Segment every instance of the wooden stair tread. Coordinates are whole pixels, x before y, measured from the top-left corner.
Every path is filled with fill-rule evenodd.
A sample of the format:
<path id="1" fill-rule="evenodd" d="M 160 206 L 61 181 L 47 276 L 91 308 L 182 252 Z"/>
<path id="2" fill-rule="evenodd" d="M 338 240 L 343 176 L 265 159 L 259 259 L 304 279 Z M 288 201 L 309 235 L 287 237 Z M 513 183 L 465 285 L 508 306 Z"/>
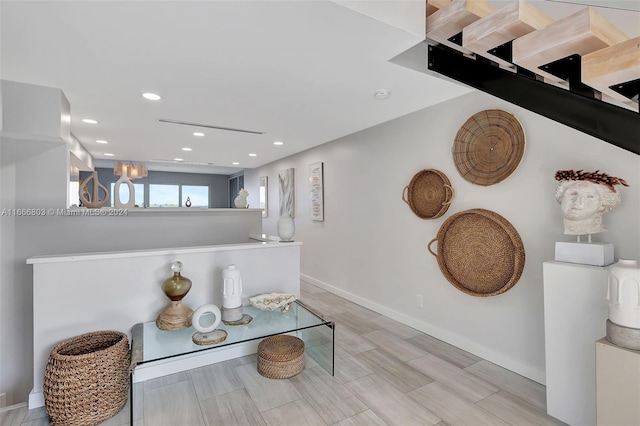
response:
<path id="1" fill-rule="evenodd" d="M 561 81 L 561 79 L 539 68 L 541 66 L 575 54 L 585 55 L 600 49 L 626 41 L 628 37 L 609 22 L 592 8 L 588 7 L 579 11 L 548 26 L 530 33 L 514 40 L 512 53 L 514 63 L 549 80 Z"/>
<path id="2" fill-rule="evenodd" d="M 427 30 L 426 37 L 432 40 L 455 49 L 468 53 L 472 53 L 454 43 L 450 42 L 449 38 L 463 31 L 463 28 L 481 18 L 488 15 L 496 10 L 494 6 L 488 3 L 484 0 L 452 0 L 449 4 L 427 17 L 426 28 Z"/>
<path id="3" fill-rule="evenodd" d="M 634 102 L 617 92 L 609 88 L 611 86 L 639 79 L 640 77 L 640 37 L 636 37 L 620 43 L 599 50 L 586 55 L 581 58 L 582 63 L 581 70 L 582 74 L 581 79 L 583 83 L 617 100 L 635 105 L 637 110 L 638 102 Z"/>
<path id="4" fill-rule="evenodd" d="M 452 0 L 427 0 L 426 9 L 426 16 L 429 16 L 439 10 L 448 5 L 451 1 Z"/>
<path id="5" fill-rule="evenodd" d="M 507 67 L 512 67 L 512 64 L 488 52 L 489 50 L 551 24 L 555 21 L 551 18 L 523 0 L 517 0 L 470 24 L 463 29 L 463 47 L 477 54 Z"/>

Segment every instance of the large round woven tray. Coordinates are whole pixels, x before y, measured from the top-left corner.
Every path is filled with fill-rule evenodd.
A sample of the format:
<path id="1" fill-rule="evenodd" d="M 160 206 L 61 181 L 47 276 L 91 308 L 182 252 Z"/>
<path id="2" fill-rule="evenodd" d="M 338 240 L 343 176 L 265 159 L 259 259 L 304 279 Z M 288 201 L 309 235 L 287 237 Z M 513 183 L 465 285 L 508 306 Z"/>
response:
<path id="1" fill-rule="evenodd" d="M 415 215 L 423 219 L 434 219 L 442 216 L 448 209 L 455 195 L 453 188 L 449 180 L 445 174 L 435 169 L 424 169 L 414 175 L 408 186 L 404 187 L 402 198 L 409 206 Z"/>
<path id="2" fill-rule="evenodd" d="M 129 385 L 129 375 L 130 353 L 127 334 L 116 331 L 100 331 L 85 334 L 65 340 L 54 347 L 50 354 L 45 372 L 43 391 L 46 409 L 52 425 L 79 426 L 97 425 L 117 414 L 124 406 L 127 400 Z"/>
<path id="3" fill-rule="evenodd" d="M 437 257 L 438 264 L 445 278 L 458 289 L 470 295 L 483 297 L 501 294 L 514 286 L 521 276 L 525 261 L 525 253 L 522 241 L 517 231 L 506 219 L 494 212 L 482 209 L 473 209 L 457 213 L 448 218 L 441 226 L 437 235 L 428 245 L 429 252 Z M 437 241 L 437 254 L 430 248 Z"/>
<path id="4" fill-rule="evenodd" d="M 513 114 L 501 110 L 493 109 L 479 112 L 470 117 L 459 130 L 455 138 L 452 151 L 454 162 L 461 176 L 466 180 L 475 184 L 486 186 L 500 182 L 512 174 L 518 166 L 524 154 L 525 146 L 525 136 L 523 128 Z"/>

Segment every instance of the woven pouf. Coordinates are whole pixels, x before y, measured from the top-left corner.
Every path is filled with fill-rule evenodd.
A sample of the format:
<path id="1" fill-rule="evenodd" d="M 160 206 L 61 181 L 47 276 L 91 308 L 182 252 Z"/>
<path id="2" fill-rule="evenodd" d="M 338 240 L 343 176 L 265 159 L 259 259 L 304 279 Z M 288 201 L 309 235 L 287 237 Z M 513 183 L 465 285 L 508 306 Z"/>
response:
<path id="1" fill-rule="evenodd" d="M 129 375 L 130 353 L 127 334 L 116 331 L 100 331 L 85 334 L 65 340 L 54 347 L 51 352 L 46 366 L 43 391 L 46 409 L 52 425 L 84 426 L 97 425 L 117 414 L 126 404 L 129 387 Z"/>
<path id="2" fill-rule="evenodd" d="M 305 346 L 303 341 L 296 337 L 288 335 L 278 335 L 263 339 L 259 344 L 258 349 L 258 358 L 257 367 L 259 374 L 265 377 L 273 379 L 283 379 L 295 376 L 303 370 L 305 363 L 304 352 Z"/>

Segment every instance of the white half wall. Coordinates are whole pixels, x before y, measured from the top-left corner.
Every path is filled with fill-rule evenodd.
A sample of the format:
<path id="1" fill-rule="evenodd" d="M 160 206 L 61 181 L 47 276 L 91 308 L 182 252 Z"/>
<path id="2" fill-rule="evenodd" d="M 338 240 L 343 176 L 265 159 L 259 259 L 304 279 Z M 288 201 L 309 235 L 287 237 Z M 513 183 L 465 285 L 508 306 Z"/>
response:
<path id="1" fill-rule="evenodd" d="M 604 217 L 610 232 L 594 236 L 594 240 L 614 242 L 616 257 L 636 259 L 640 256 L 640 157 L 585 134 L 484 93 L 475 92 L 354 134 L 265 166 L 245 171 L 245 186 L 250 193 L 258 194 L 258 177 L 269 176 L 269 212 L 263 223 L 263 232 L 275 235 L 278 212 L 278 171 L 292 167 L 296 169 L 296 240 L 302 241 L 301 270 L 303 277 L 341 295 L 539 382 L 545 383 L 545 370 L 542 263 L 553 259 L 555 241 L 571 241 L 570 237 L 563 235 L 562 215 L 554 196 L 556 184 L 553 174 L 560 169 L 599 170 L 624 179 L 632 186 L 620 189 L 622 205 Z M 472 208 L 482 208 L 494 211 L 506 218 L 518 231 L 525 245 L 526 264 L 519 282 L 509 291 L 494 297 L 474 297 L 458 291 L 443 277 L 436 260 L 427 250 L 426 245 L 437 233 L 443 222 L 452 214 Z M 473 185 L 460 176 L 453 162 L 451 148 L 456 132 L 469 117 L 479 111 L 496 108 L 513 113 L 520 121 L 526 134 L 526 151 L 519 168 L 505 181 L 488 187 Z M 401 199 L 402 192 L 415 173 L 426 168 L 436 168 L 448 176 L 458 194 L 444 217 L 433 220 L 420 220 Z M 312 222 L 310 218 L 308 172 L 309 164 L 324 161 L 324 222 Z M 424 295 L 424 309 L 416 306 L 416 294 Z"/>

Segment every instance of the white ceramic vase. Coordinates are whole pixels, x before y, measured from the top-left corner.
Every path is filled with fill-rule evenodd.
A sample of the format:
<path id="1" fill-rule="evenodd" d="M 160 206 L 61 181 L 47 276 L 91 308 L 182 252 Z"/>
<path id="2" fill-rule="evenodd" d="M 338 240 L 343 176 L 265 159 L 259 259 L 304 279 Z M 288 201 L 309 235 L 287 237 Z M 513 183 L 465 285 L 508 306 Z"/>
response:
<path id="1" fill-rule="evenodd" d="M 277 225 L 277 231 L 281 241 L 291 241 L 295 233 L 295 224 L 293 219 L 291 216 L 284 214 L 279 219 Z"/>
<path id="2" fill-rule="evenodd" d="M 242 284 L 240 272 L 235 266 L 234 264 L 230 264 L 222 271 L 223 283 L 223 302 L 222 304 L 223 308 L 232 309 L 242 306 Z"/>
<path id="3" fill-rule="evenodd" d="M 116 182 L 114 186 L 114 193 L 113 195 L 115 208 L 120 209 L 126 209 L 135 207 L 135 192 L 134 185 L 128 177 L 126 169 L 122 171 L 121 177 Z M 129 191 L 129 197 L 127 203 L 122 203 L 120 195 L 120 187 L 124 184 L 127 186 Z"/>
<path id="4" fill-rule="evenodd" d="M 244 197 L 240 195 L 238 195 L 234 200 L 234 204 L 236 208 L 247 208 L 247 197 Z"/>
<path id="5" fill-rule="evenodd" d="M 609 267 L 609 273 L 608 292 L 607 296 L 609 303 L 609 320 L 618 325 L 625 327 L 640 329 L 640 267 L 636 260 L 621 259 L 617 262 Z"/>

